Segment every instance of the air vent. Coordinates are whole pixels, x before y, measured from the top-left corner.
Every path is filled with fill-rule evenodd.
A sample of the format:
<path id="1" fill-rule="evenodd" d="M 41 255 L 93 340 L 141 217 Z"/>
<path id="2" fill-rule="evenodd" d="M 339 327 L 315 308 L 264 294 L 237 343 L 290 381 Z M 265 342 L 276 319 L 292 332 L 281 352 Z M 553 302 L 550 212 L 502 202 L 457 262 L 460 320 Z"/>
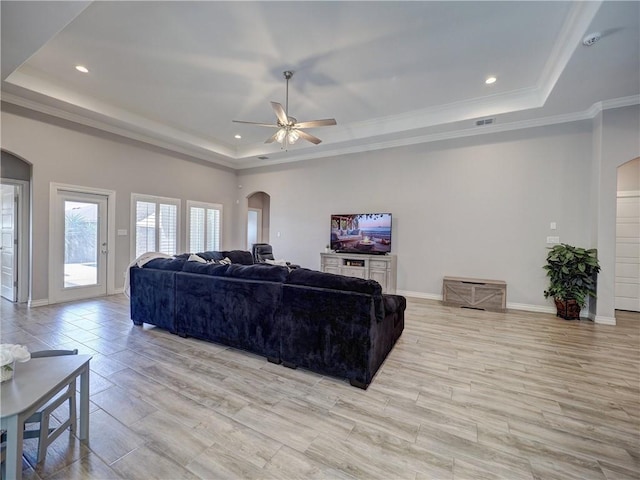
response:
<path id="1" fill-rule="evenodd" d="M 476 126 L 489 125 L 494 123 L 495 119 L 496 118 L 488 118 L 484 119 L 478 120 L 476 122 Z"/>
<path id="2" fill-rule="evenodd" d="M 258 156 L 257 158 L 260 160 L 266 160 L 270 157 L 264 156 Z"/>

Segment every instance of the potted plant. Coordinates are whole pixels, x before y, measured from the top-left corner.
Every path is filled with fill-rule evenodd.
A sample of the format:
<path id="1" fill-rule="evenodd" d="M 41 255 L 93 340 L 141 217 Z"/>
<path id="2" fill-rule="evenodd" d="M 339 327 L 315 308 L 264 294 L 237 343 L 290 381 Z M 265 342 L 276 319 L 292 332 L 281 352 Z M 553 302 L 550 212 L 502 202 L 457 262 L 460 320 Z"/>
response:
<path id="1" fill-rule="evenodd" d="M 600 270 L 596 249 L 587 249 L 576 247 L 566 244 L 559 244 L 551 247 L 547 257 L 547 264 L 543 267 L 546 271 L 549 279 L 549 287 L 544 293 L 545 298 L 552 297 L 555 302 L 558 316 L 565 319 L 579 319 L 580 310 L 584 307 L 588 296 L 596 297 L 596 275 Z"/>

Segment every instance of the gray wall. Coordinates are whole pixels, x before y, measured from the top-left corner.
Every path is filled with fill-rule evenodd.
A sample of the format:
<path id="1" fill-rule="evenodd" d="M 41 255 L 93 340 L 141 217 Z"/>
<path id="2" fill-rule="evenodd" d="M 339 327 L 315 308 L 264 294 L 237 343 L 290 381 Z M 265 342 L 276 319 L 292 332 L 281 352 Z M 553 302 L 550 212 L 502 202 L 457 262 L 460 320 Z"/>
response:
<path id="1" fill-rule="evenodd" d="M 238 172 L 215 168 L 166 151 L 41 116 L 3 105 L 2 120 L 2 148 L 33 164 L 33 300 L 47 299 L 49 188 L 51 181 L 117 191 L 116 228 L 129 230 L 131 192 L 181 198 L 184 207 L 187 199 L 224 204 L 223 249 L 244 248 L 248 192 L 263 191 L 270 195 L 270 240 L 278 257 L 312 268 L 319 268 L 319 255 L 329 240 L 329 218 L 332 213 L 390 211 L 394 215 L 393 250 L 398 256 L 398 288 L 404 292 L 430 298 L 440 296 L 443 275 L 460 275 L 507 280 L 510 305 L 549 311 L 552 304 L 541 295 L 547 283 L 542 268 L 546 254 L 546 236 L 559 236 L 562 242 L 598 248 L 603 270 L 599 278 L 598 304 L 592 308 L 597 319 L 608 321 L 614 318 L 615 210 L 617 167 L 639 156 L 640 107 L 635 106 L 603 111 L 593 120 L 389 149 Z M 123 272 L 130 260 L 129 236 L 116 238 L 116 272 Z M 549 230 L 550 221 L 557 223 L 557 230 Z"/>
<path id="2" fill-rule="evenodd" d="M 546 282 L 542 268 L 546 254 L 546 236 L 558 235 L 563 242 L 587 246 L 590 242 L 588 209 L 591 162 L 592 127 L 590 120 L 549 127 L 384 150 L 305 162 L 297 165 L 266 168 L 241 173 L 239 180 L 249 191 L 262 190 L 271 195 L 271 216 L 272 244 L 281 257 L 287 251 L 286 259 L 311 268 L 319 268 L 319 255 L 329 239 L 329 218 L 332 213 L 350 213 L 384 211 L 393 213 L 393 252 L 398 255 L 398 289 L 423 296 L 436 298 L 441 292 L 443 275 L 455 275 L 506 280 L 509 303 L 546 307 L 550 305 L 542 295 Z M 550 222 L 556 222 L 558 230 L 550 231 Z"/>
<path id="3" fill-rule="evenodd" d="M 130 205 L 132 193 L 156 195 L 182 199 L 182 220 L 186 218 L 186 200 L 223 204 L 223 248 L 232 248 L 236 246 L 234 229 L 238 192 L 235 173 L 188 161 L 174 154 L 90 129 L 28 113 L 16 108 L 3 106 L 2 119 L 2 148 L 30 162 L 33 166 L 32 207 L 32 302 L 48 300 L 49 204 L 50 183 L 54 182 L 116 191 L 116 229 L 125 229 L 130 233 Z M 116 236 L 116 245 L 109 250 L 115 252 L 116 288 L 122 288 L 124 272 L 130 261 L 130 236 Z M 181 242 L 182 248 L 187 244 L 183 227 Z"/>

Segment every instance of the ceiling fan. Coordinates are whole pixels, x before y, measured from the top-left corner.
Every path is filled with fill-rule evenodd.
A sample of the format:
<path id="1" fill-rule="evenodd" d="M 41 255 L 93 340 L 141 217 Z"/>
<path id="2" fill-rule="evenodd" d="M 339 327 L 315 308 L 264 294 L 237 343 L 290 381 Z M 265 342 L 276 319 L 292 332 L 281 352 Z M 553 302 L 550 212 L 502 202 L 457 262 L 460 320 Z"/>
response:
<path id="1" fill-rule="evenodd" d="M 302 130 L 304 128 L 311 128 L 325 126 L 332 126 L 337 124 L 335 119 L 327 119 L 298 122 L 296 118 L 288 115 L 288 101 L 289 81 L 293 75 L 293 71 L 284 71 L 283 73 L 286 80 L 286 99 L 285 108 L 279 103 L 271 101 L 271 105 L 277 118 L 276 124 L 272 124 L 235 120 L 232 122 L 275 128 L 279 130 L 265 141 L 265 143 L 271 143 L 276 141 L 282 144 L 284 149 L 286 145 L 293 145 L 300 137 L 316 145 L 321 143 L 321 139 Z"/>

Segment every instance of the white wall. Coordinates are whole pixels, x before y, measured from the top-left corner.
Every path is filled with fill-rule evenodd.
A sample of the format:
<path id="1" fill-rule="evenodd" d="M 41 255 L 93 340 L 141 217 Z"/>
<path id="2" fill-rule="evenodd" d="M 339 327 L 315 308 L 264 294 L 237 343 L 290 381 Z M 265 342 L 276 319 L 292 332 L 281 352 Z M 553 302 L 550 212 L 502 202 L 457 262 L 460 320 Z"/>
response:
<path id="1" fill-rule="evenodd" d="M 52 182 L 112 190 L 116 191 L 116 229 L 125 229 L 130 232 L 130 205 L 132 192 L 178 198 L 182 200 L 182 218 L 185 219 L 186 200 L 192 200 L 223 204 L 223 248 L 234 248 L 237 244 L 233 227 L 237 212 L 236 203 L 238 192 L 235 173 L 189 161 L 171 153 L 90 129 L 75 126 L 66 122 L 46 123 L 53 120 L 36 114 L 30 115 L 14 106 L 2 112 L 2 148 L 33 164 L 32 296 L 32 302 L 39 303 L 48 300 L 49 204 L 49 189 Z M 130 236 L 118 236 L 110 251 L 115 253 L 116 288 L 122 288 L 124 272 L 130 261 Z M 183 230 L 181 241 L 184 250 L 186 234 Z"/>
<path id="2" fill-rule="evenodd" d="M 261 190 L 271 194 L 271 241 L 277 256 L 311 268 L 319 268 L 319 254 L 329 240 L 329 218 L 332 213 L 393 212 L 393 253 L 398 254 L 398 287 L 402 292 L 428 296 L 440 296 L 443 275 L 456 275 L 504 280 L 508 283 L 508 303 L 547 308 L 552 304 L 543 298 L 546 281 L 542 268 L 546 255 L 546 236 L 558 235 L 563 242 L 589 246 L 590 218 L 588 213 L 592 139 L 591 122 L 586 121 L 521 131 L 390 149 L 241 172 L 238 179 L 248 191 Z M 549 222 L 557 222 L 558 229 L 551 232 Z"/>

